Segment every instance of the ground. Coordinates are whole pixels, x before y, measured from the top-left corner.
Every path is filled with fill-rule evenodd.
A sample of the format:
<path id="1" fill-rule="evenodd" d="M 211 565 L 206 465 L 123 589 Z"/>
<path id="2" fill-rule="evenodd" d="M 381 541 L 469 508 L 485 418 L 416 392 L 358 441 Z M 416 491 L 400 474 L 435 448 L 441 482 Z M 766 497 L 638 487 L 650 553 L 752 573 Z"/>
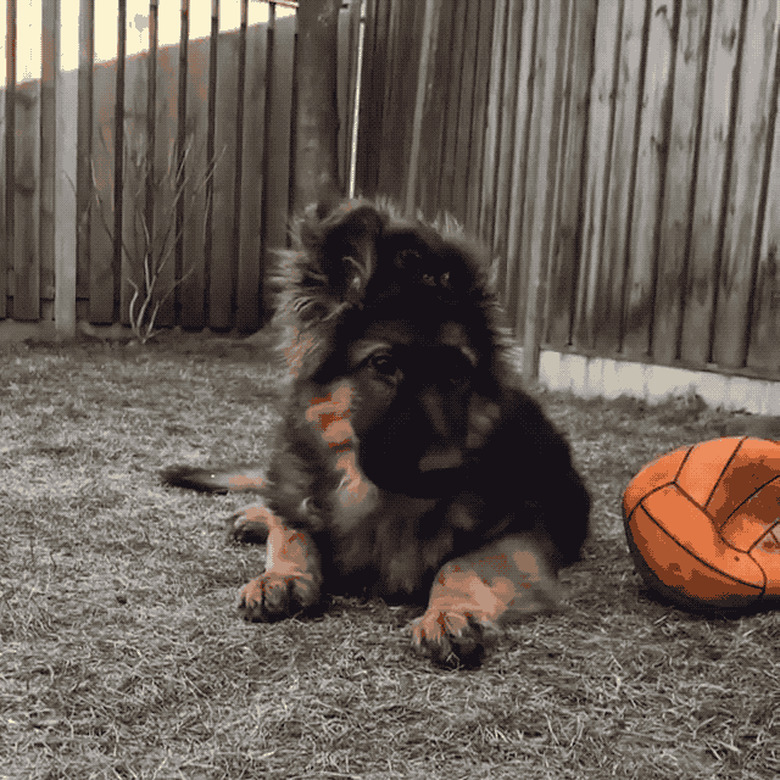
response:
<path id="1" fill-rule="evenodd" d="M 535 618 L 508 630 L 479 671 L 444 671 L 411 654 L 404 626 L 417 611 L 338 598 L 320 618 L 265 625 L 245 625 L 235 612 L 238 588 L 262 569 L 264 548 L 231 544 L 222 521 L 240 502 L 238 498 L 199 495 L 161 486 L 155 473 L 166 464 L 264 460 L 280 390 L 279 373 L 262 349 L 221 341 L 186 340 L 145 347 L 0 345 L 0 780 L 23 778 L 465 778 L 716 778 L 746 780 L 780 776 L 780 612 L 769 611 L 733 619 L 690 615 L 653 599 L 635 572 L 626 547 L 619 501 L 627 480 L 647 461 L 670 448 L 721 434 L 731 418 L 688 398 L 651 409 L 630 399 L 607 403 L 545 394 L 544 406 L 573 442 L 575 454 L 594 496 L 593 531 L 581 562 L 562 572 L 566 598 L 558 614 Z"/>

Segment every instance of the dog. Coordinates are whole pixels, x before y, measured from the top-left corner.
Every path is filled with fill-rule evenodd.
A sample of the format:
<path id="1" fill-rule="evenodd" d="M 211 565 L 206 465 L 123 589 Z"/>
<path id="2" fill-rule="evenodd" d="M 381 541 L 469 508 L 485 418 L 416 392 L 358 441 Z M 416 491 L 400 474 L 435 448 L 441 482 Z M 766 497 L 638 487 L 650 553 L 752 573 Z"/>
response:
<path id="1" fill-rule="evenodd" d="M 454 226 L 404 219 L 376 202 L 350 201 L 331 210 L 318 209 L 299 224 L 294 249 L 284 254 L 275 278 L 279 293 L 278 316 L 287 328 L 283 347 L 291 378 L 288 400 L 267 474 L 252 468 L 231 470 L 173 467 L 162 473 L 167 484 L 213 491 L 256 489 L 263 501 L 238 511 L 231 522 L 235 539 L 266 542 L 266 570 L 242 589 L 239 606 L 248 621 L 272 621 L 318 608 L 324 594 L 357 594 L 390 602 L 427 603 L 424 613 L 411 624 L 412 647 L 442 666 L 477 666 L 483 659 L 486 643 L 498 626 L 554 606 L 558 569 L 577 560 L 587 534 L 590 499 L 565 441 L 518 382 L 507 356 L 508 342 L 498 325 L 499 308 L 488 280 L 488 266 Z"/>

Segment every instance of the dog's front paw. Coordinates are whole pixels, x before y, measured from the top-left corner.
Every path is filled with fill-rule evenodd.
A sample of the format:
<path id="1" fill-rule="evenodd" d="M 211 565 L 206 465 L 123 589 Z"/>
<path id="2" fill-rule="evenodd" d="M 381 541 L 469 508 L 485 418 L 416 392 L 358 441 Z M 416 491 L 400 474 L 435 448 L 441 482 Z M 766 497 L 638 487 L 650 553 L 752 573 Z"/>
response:
<path id="1" fill-rule="evenodd" d="M 244 506 L 229 517 L 225 521 L 228 540 L 241 543 L 264 544 L 267 540 L 270 528 L 279 523 L 269 510 L 262 504 Z"/>
<path id="2" fill-rule="evenodd" d="M 484 657 L 486 644 L 485 627 L 469 614 L 451 611 L 444 611 L 429 609 L 422 616 L 411 622 L 412 643 L 413 649 L 419 654 L 429 658 L 438 665 L 449 667 L 463 667 L 472 668 L 480 665 Z"/>
<path id="3" fill-rule="evenodd" d="M 253 622 L 268 622 L 285 618 L 310 610 L 320 602 L 320 587 L 309 574 L 281 574 L 270 571 L 252 580 L 243 587 L 240 596 L 239 608 L 245 620 Z"/>

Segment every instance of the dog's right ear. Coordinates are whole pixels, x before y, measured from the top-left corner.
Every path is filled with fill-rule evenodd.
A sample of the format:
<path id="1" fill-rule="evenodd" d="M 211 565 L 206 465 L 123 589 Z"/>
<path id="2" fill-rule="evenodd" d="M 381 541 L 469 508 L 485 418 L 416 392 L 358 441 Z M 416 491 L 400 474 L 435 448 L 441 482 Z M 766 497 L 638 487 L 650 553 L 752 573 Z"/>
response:
<path id="1" fill-rule="evenodd" d="M 377 257 L 377 244 L 384 230 L 385 219 L 373 206 L 348 203 L 326 212 L 326 207 L 318 207 L 315 218 L 305 220 L 301 226 L 300 240 L 308 261 L 315 264 L 322 274 L 330 296 L 338 304 L 358 305 L 362 299 L 366 286 L 376 267 Z"/>
<path id="2" fill-rule="evenodd" d="M 324 214 L 325 208 L 318 207 L 311 208 L 298 227 L 297 250 L 290 255 L 291 262 L 282 271 L 281 285 L 289 306 L 303 327 L 334 318 L 347 309 L 359 306 L 377 263 L 377 246 L 384 229 L 386 218 L 370 204 L 346 203 Z"/>

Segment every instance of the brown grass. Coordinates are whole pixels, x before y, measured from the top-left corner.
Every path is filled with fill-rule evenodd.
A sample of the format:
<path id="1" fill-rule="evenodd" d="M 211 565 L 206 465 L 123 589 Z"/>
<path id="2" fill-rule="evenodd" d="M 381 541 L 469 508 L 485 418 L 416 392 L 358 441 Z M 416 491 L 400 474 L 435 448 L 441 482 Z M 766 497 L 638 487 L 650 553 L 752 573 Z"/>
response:
<path id="1" fill-rule="evenodd" d="M 531 778 L 717 778 L 766 780 L 780 775 L 780 621 L 776 611 L 730 619 L 693 616 L 651 599 L 635 573 L 625 544 L 620 513 L 621 489 L 643 463 L 667 449 L 720 434 L 728 417 L 686 400 L 651 409 L 632 401 L 602 402 L 547 396 L 548 410 L 570 437 L 596 499 L 592 534 L 582 562 L 562 573 L 569 594 L 563 611 L 510 628 L 479 671 L 441 671 L 411 654 L 403 628 L 414 610 L 338 598 L 321 618 L 247 626 L 235 614 L 237 588 L 262 568 L 263 549 L 226 543 L 222 521 L 239 502 L 161 487 L 155 472 L 168 463 L 263 459 L 279 390 L 277 372 L 249 350 L 197 340 L 150 348 L 0 346 L 0 594 L 0 779 L 11 778 Z"/>

